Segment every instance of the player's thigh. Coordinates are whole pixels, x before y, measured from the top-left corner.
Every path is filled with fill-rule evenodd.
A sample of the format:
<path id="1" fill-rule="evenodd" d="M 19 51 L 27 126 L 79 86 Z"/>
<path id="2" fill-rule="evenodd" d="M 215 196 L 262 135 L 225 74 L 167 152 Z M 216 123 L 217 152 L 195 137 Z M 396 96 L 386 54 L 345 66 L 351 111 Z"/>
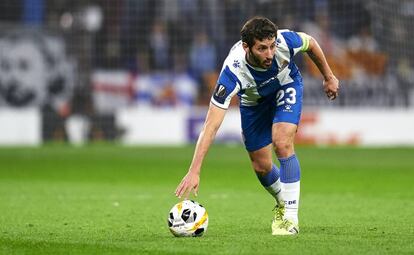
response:
<path id="1" fill-rule="evenodd" d="M 252 152 L 256 151 L 267 146 L 272 143 L 271 133 L 273 121 L 275 110 L 275 105 L 270 102 L 259 105 L 251 107 L 240 107 L 242 129 L 243 135 L 243 141 L 245 145 L 247 151 Z"/>
<path id="2" fill-rule="evenodd" d="M 257 173 L 261 173 L 264 174 L 270 171 L 272 167 L 272 145 L 270 144 L 266 146 L 254 151 L 250 151 L 248 152 L 251 162 L 253 168 Z"/>
<path id="3" fill-rule="evenodd" d="M 278 144 L 293 144 L 297 130 L 298 126 L 295 124 L 284 122 L 280 122 L 278 123 L 274 123 L 272 129 L 272 142 L 275 146 Z"/>

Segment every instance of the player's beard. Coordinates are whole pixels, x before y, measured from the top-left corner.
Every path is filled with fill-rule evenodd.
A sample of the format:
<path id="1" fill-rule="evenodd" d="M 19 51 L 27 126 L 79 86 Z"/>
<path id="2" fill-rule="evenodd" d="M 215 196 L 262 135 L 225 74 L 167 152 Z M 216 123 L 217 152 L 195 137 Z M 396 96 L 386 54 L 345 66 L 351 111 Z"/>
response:
<path id="1" fill-rule="evenodd" d="M 259 57 L 257 56 L 250 50 L 249 53 L 249 60 L 253 62 L 252 64 L 257 67 L 259 67 L 265 69 L 270 69 L 272 64 L 272 60 L 270 60 L 270 64 L 268 65 L 267 66 L 266 61 L 268 61 L 268 59 L 261 61 Z"/>

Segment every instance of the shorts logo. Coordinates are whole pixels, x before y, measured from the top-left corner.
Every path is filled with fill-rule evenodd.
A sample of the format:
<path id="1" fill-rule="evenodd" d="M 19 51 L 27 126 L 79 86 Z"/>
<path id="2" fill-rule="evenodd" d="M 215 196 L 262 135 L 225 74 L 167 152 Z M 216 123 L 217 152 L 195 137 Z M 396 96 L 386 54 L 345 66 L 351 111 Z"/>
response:
<path id="1" fill-rule="evenodd" d="M 215 96 L 220 97 L 222 97 L 226 95 L 226 88 L 222 85 L 220 83 L 217 87 L 215 94 Z"/>
<path id="2" fill-rule="evenodd" d="M 286 104 L 284 108 L 286 108 L 282 111 L 285 112 L 293 112 L 291 108 L 292 108 L 292 106 L 288 104 Z"/>

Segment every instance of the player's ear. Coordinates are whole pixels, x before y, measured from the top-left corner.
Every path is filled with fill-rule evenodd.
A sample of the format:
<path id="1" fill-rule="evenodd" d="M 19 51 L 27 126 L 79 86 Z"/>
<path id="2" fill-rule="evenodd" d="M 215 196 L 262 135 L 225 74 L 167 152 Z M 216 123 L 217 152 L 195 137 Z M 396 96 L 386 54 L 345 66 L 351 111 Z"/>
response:
<path id="1" fill-rule="evenodd" d="M 242 46 L 246 53 L 250 52 L 249 51 L 249 47 L 247 43 L 246 42 L 242 42 Z"/>

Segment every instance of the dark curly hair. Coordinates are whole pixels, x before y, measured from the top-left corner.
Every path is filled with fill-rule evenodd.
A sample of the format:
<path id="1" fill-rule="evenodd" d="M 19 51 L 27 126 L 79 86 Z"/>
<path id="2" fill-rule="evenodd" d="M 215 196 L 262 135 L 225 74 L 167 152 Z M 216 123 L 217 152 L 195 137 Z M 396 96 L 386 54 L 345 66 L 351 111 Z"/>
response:
<path id="1" fill-rule="evenodd" d="M 256 16 L 247 21 L 243 26 L 240 32 L 242 42 L 246 42 L 250 49 L 254 44 L 256 39 L 261 41 L 265 39 L 269 39 L 275 37 L 276 37 L 278 28 L 273 22 L 266 18 L 260 16 Z"/>

